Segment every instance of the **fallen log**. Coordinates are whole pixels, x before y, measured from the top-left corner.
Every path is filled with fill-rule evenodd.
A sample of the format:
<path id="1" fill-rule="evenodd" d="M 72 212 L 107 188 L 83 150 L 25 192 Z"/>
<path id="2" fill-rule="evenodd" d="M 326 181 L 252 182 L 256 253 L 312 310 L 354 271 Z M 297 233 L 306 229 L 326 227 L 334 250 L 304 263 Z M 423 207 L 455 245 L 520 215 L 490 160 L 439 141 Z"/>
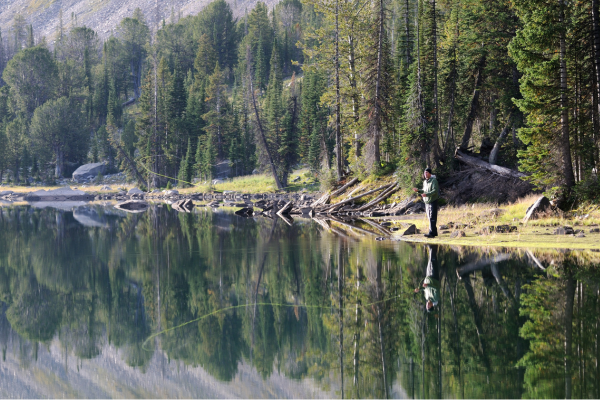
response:
<path id="1" fill-rule="evenodd" d="M 394 192 L 398 190 L 397 186 L 397 182 L 373 200 L 365 205 L 364 205 L 356 210 L 357 211 L 363 211 L 368 209 L 391 196 Z"/>
<path id="2" fill-rule="evenodd" d="M 353 179 L 338 189 L 331 193 L 331 197 L 335 197 L 341 194 L 348 188 L 352 186 L 358 182 L 358 178 L 353 178 Z"/>
<path id="3" fill-rule="evenodd" d="M 368 195 L 383 190 L 387 189 L 392 185 L 384 185 L 380 187 L 367 192 L 362 194 L 340 202 L 333 205 L 331 205 L 320 210 L 318 211 L 321 212 L 325 212 L 334 207 L 352 202 Z"/>
<path id="4" fill-rule="evenodd" d="M 282 216 L 285 214 L 289 214 L 289 213 L 293 207 L 293 203 L 290 201 L 283 206 L 283 207 L 277 211 L 277 215 Z"/>
<path id="5" fill-rule="evenodd" d="M 487 170 L 496 174 L 507 177 L 511 178 L 520 179 L 527 176 L 520 172 L 507 168 L 496 165 L 493 165 L 475 157 L 464 154 L 458 147 L 455 152 L 455 158 L 464 163 L 468 165 Z"/>
<path id="6" fill-rule="evenodd" d="M 332 196 L 328 193 L 325 193 L 322 197 L 312 203 L 310 206 L 314 208 L 315 207 L 326 204 L 330 201 L 331 197 Z"/>

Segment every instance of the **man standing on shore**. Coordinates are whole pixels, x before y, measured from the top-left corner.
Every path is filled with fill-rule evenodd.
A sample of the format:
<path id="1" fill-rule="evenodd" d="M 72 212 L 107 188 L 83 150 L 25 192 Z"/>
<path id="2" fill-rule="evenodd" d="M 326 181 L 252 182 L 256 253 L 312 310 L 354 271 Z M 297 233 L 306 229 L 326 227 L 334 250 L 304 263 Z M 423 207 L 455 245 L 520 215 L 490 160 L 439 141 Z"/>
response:
<path id="1" fill-rule="evenodd" d="M 429 238 L 433 238 L 438 236 L 436 223 L 437 223 L 438 206 L 439 190 L 439 186 L 436 177 L 432 175 L 432 172 L 430 168 L 425 168 L 424 175 L 423 189 L 421 190 L 414 188 L 412 189 L 422 196 L 426 207 L 426 211 L 429 221 L 429 232 L 423 236 Z"/>

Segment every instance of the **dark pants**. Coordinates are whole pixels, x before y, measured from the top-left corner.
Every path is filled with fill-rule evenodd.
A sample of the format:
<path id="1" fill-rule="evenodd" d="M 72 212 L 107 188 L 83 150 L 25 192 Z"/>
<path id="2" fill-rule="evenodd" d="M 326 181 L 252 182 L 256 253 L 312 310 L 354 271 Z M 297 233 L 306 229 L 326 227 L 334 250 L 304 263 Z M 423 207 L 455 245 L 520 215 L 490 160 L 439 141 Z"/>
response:
<path id="1" fill-rule="evenodd" d="M 438 247 L 435 245 L 427 245 L 429 260 L 426 269 L 426 276 L 439 281 L 440 277 L 439 276 L 439 270 L 437 260 L 437 253 Z"/>
<path id="2" fill-rule="evenodd" d="M 438 204 L 437 199 L 429 204 L 426 204 L 426 210 L 427 216 L 429 220 L 429 234 L 432 235 L 437 235 L 437 228 L 436 223 L 437 225 Z"/>

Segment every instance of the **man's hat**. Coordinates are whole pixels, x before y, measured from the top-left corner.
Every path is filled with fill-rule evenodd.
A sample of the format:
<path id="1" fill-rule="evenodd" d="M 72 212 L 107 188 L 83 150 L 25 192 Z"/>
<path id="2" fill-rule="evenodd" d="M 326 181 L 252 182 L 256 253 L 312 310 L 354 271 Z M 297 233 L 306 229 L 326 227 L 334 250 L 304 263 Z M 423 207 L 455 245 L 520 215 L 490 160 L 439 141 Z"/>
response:
<path id="1" fill-rule="evenodd" d="M 424 171 L 425 172 L 429 172 L 431 175 L 432 171 L 431 168 L 427 167 Z"/>

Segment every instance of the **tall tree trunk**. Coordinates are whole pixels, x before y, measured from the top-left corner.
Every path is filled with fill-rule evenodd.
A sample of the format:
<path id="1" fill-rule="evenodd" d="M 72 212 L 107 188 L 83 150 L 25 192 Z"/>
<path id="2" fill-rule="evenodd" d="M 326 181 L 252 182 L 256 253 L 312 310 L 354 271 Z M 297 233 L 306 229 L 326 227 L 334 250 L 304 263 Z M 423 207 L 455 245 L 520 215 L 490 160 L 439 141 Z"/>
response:
<path id="1" fill-rule="evenodd" d="M 593 132 L 593 138 L 592 165 L 596 168 L 598 161 L 598 150 L 597 143 L 600 132 L 600 31 L 599 0 L 592 0 L 592 19 L 593 41 L 593 48 L 595 72 L 594 79 L 595 77 L 595 88 L 593 98 L 593 110 L 592 115 L 594 131 Z"/>
<path id="2" fill-rule="evenodd" d="M 432 39 L 434 70 L 434 91 L 433 95 L 434 101 L 434 122 L 433 127 L 434 131 L 433 136 L 433 152 L 434 160 L 437 166 L 440 166 L 441 150 L 439 140 L 439 113 L 438 90 L 438 68 L 437 45 L 437 23 L 436 2 L 435 0 L 431 0 L 432 24 Z"/>
<path id="3" fill-rule="evenodd" d="M 376 64 L 375 91 L 373 101 L 374 112 L 371 121 L 371 136 L 373 149 L 372 160 L 372 164 L 375 168 L 379 167 L 381 158 L 380 153 L 380 140 L 382 124 L 382 117 L 383 117 L 381 108 L 382 94 L 382 82 L 384 55 L 383 53 L 384 49 L 385 21 L 385 9 L 384 0 L 378 0 L 378 16 L 377 57 Z"/>
<path id="4" fill-rule="evenodd" d="M 56 156 L 55 173 L 55 177 L 58 178 L 62 177 L 63 172 L 64 154 L 62 150 L 63 149 L 57 148 L 55 152 Z"/>
<path id="5" fill-rule="evenodd" d="M 600 27 L 599 4 L 599 0 L 592 0 L 592 19 L 593 39 L 594 61 L 596 77 L 596 91 L 598 99 L 600 99 Z M 597 111 L 598 117 L 600 119 L 600 105 L 597 105 L 595 111 Z"/>
<path id="6" fill-rule="evenodd" d="M 247 76 L 252 103 L 257 123 L 258 130 L 270 164 L 273 176 L 277 186 L 278 190 L 283 190 L 284 188 L 279 179 L 275 165 L 270 151 L 268 145 L 262 124 L 259 115 L 258 108 L 254 91 L 253 84 L 251 66 L 251 56 L 250 47 L 248 44 L 246 51 L 246 59 L 248 67 Z"/>
<path id="7" fill-rule="evenodd" d="M 409 9 L 409 0 L 405 0 L 405 22 L 406 44 L 406 68 L 408 68 L 411 64 L 412 60 L 411 59 L 410 32 Z"/>
<path id="8" fill-rule="evenodd" d="M 355 38 L 352 33 L 348 36 L 349 54 L 349 82 L 352 92 L 352 106 L 353 118 L 356 125 L 359 121 L 360 117 L 360 98 L 359 93 L 357 89 L 357 80 L 355 48 Z M 361 147 L 358 135 L 355 130 L 354 135 L 355 136 L 356 156 L 357 158 L 361 156 Z M 353 32 L 353 23 L 351 29 Z"/>
<path id="9" fill-rule="evenodd" d="M 498 137 L 490 154 L 489 159 L 489 164 L 495 165 L 497 161 L 497 158 L 500 148 L 504 142 L 512 125 L 513 114 L 511 113 L 505 126 Z"/>
<path id="10" fill-rule="evenodd" d="M 469 143 L 471 138 L 473 126 L 479 107 L 479 103 L 480 89 L 483 81 L 483 77 L 484 69 L 486 62 L 486 55 L 484 54 L 478 62 L 475 80 L 474 90 L 470 104 L 465 127 L 460 147 L 461 151 L 467 151 Z"/>
<path id="11" fill-rule="evenodd" d="M 459 34 L 459 19 L 457 14 L 456 18 L 455 31 L 452 46 L 452 69 L 450 73 L 452 77 L 451 86 L 450 85 L 451 97 L 450 108 L 448 117 L 447 128 L 444 141 L 443 148 L 442 158 L 444 159 L 448 148 L 448 141 L 451 133 L 453 129 L 452 125 L 455 109 L 456 84 L 457 70 L 457 58 L 456 54 L 457 42 Z"/>
<path id="12" fill-rule="evenodd" d="M 340 82 L 339 72 L 340 67 L 339 56 L 339 0 L 336 0 L 335 13 L 335 68 L 336 102 L 335 130 L 336 140 L 336 172 L 338 181 L 342 180 L 343 168 L 343 160 L 342 147 L 343 149 L 341 130 L 341 119 L 340 115 L 341 111 Z"/>
<path id="13" fill-rule="evenodd" d="M 563 174 L 564 182 L 568 192 L 574 184 L 574 178 L 570 146 L 569 123 L 569 106 L 567 94 L 568 89 L 566 59 L 566 24 L 564 10 L 564 1 L 560 0 L 560 21 L 561 25 L 560 40 L 560 90 L 561 120 L 561 141 L 563 164 Z"/>

